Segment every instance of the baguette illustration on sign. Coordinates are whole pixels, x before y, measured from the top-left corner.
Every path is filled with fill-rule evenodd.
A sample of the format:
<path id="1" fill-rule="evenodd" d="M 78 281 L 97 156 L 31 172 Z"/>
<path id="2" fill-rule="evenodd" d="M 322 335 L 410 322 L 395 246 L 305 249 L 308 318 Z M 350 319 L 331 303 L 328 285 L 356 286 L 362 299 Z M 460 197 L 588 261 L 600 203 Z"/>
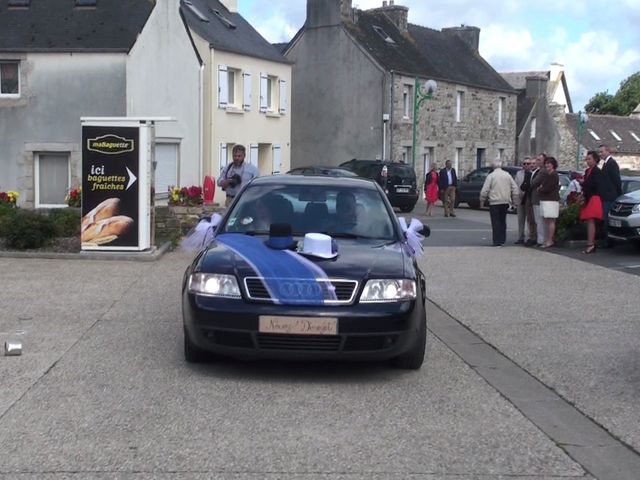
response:
<path id="1" fill-rule="evenodd" d="M 109 198 L 98 205 L 89 212 L 82 218 L 81 225 L 81 239 L 83 246 L 95 246 L 107 244 L 116 240 L 121 236 L 127 233 L 135 221 L 130 217 L 118 214 L 120 206 L 120 199 L 116 198 Z"/>
<path id="2" fill-rule="evenodd" d="M 93 138 L 87 139 L 87 146 L 88 150 L 110 155 L 120 154 L 133 151 L 135 146 L 133 139 L 127 139 L 113 134 L 109 134 Z"/>

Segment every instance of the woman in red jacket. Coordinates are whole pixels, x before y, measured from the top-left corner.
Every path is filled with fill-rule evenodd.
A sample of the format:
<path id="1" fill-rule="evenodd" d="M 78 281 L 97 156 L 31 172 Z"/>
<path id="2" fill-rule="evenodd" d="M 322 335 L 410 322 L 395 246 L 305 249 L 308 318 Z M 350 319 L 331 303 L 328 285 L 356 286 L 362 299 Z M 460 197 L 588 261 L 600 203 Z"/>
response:
<path id="1" fill-rule="evenodd" d="M 433 216 L 433 208 L 438 199 L 439 194 L 438 179 L 438 172 L 435 163 L 425 177 L 424 191 L 425 193 L 425 199 L 427 203 L 426 212 L 427 216 Z"/>
<path id="2" fill-rule="evenodd" d="M 598 152 L 594 151 L 589 151 L 586 156 L 585 160 L 588 167 L 583 177 L 582 184 L 582 192 L 584 196 L 584 203 L 581 209 L 580 216 L 580 220 L 587 222 L 587 248 L 581 253 L 588 254 L 594 253 L 596 250 L 595 238 L 596 234 L 596 221 L 601 221 L 603 218 L 603 204 L 600 196 L 602 183 L 605 179 L 601 171 L 597 166 L 600 160 Z"/>

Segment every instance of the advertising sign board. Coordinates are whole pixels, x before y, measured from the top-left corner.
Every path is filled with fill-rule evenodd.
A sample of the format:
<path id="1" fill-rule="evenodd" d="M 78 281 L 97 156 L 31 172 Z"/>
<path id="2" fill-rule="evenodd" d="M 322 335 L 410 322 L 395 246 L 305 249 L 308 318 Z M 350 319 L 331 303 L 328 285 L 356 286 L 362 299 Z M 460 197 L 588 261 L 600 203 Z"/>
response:
<path id="1" fill-rule="evenodd" d="M 151 194 L 150 175 L 153 132 L 153 125 L 137 122 L 83 122 L 82 131 L 83 148 L 82 175 L 82 205 L 81 238 L 83 250 L 117 250 L 132 251 L 149 249 L 151 238 Z"/>

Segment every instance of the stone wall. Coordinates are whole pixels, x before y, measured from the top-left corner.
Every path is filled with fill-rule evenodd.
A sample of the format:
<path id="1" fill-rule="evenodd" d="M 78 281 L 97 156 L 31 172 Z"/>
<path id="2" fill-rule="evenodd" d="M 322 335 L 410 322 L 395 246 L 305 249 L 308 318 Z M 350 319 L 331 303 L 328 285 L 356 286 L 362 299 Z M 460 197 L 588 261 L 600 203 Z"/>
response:
<path id="1" fill-rule="evenodd" d="M 484 166 L 488 166 L 502 153 L 502 159 L 508 164 L 515 164 L 516 118 L 517 97 L 515 93 L 499 92 L 445 82 L 438 82 L 438 88 L 433 98 L 422 102 L 418 115 L 416 150 L 416 173 L 420 179 L 424 178 L 424 156 L 429 148 L 433 148 L 434 160 L 440 169 L 448 159 L 456 165 L 456 149 L 462 148 L 462 154 L 458 166 L 458 173 L 460 177 L 475 169 L 478 149 L 485 149 Z M 412 146 L 413 91 L 415 78 L 395 75 L 393 91 L 393 115 L 391 139 L 391 160 L 400 161 L 406 148 Z M 460 122 L 456 121 L 457 91 L 463 92 L 462 118 Z M 405 117 L 403 94 L 406 88 L 410 93 L 409 117 Z M 502 125 L 498 125 L 498 106 L 500 97 L 504 98 Z M 413 161 L 409 155 L 407 163 Z"/>
<path id="2" fill-rule="evenodd" d="M 209 216 L 215 213 L 221 213 L 225 211 L 225 207 L 221 207 L 217 205 L 206 205 L 198 207 L 160 206 L 155 206 L 155 237 L 161 241 L 170 240 L 176 241 L 181 237 L 189 232 L 198 222 L 202 216 Z"/>

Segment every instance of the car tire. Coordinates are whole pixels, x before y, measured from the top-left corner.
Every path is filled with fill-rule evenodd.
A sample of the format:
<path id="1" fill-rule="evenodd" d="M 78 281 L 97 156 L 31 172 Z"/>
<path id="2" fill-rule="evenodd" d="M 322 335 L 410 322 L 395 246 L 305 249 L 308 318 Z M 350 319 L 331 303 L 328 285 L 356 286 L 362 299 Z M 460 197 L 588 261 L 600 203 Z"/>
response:
<path id="1" fill-rule="evenodd" d="M 480 209 L 480 202 L 478 201 L 469 201 L 468 204 L 471 209 Z"/>
<path id="2" fill-rule="evenodd" d="M 402 212 L 407 213 L 408 213 L 414 210 L 415 206 L 415 204 L 411 205 L 407 205 L 399 207 Z"/>
<path id="3" fill-rule="evenodd" d="M 185 360 L 189 363 L 201 363 L 205 362 L 210 359 L 210 355 L 204 350 L 203 350 L 194 344 L 189 337 L 189 336 L 185 328 L 184 333 L 184 352 Z"/>
<path id="4" fill-rule="evenodd" d="M 426 338 L 427 334 L 426 321 L 426 317 L 422 318 L 417 337 L 415 342 L 411 349 L 403 354 L 392 359 L 391 363 L 394 367 L 399 369 L 414 370 L 420 369 L 423 363 L 426 349 Z"/>

